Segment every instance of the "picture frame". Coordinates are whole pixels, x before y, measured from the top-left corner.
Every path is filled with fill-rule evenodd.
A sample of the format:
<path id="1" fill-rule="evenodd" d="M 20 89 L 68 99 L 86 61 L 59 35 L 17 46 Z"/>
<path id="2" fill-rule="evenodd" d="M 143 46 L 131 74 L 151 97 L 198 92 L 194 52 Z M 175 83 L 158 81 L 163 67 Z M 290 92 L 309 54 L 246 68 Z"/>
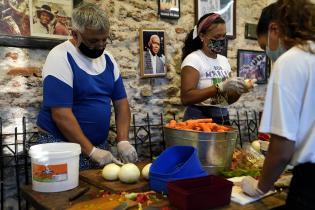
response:
<path id="1" fill-rule="evenodd" d="M 180 18 L 180 0 L 158 0 L 158 15 L 159 13 L 160 17 L 167 18 L 176 19 Z"/>
<path id="2" fill-rule="evenodd" d="M 82 2 L 83 0 L 64 1 L 52 0 L 25 0 L 15 1 L 9 0 L 4 3 L 0 9 L 1 13 L 0 20 L 0 46 L 11 47 L 31 48 L 38 49 L 50 49 L 68 39 L 70 35 L 69 36 L 61 35 L 46 36 L 40 33 L 31 33 L 32 22 L 35 18 L 36 10 L 45 9 L 41 8 L 45 3 L 50 7 L 51 11 L 50 11 L 54 16 L 62 17 L 64 16 L 71 20 L 72 9 Z M 71 6 L 66 7 L 66 11 L 62 14 L 61 9 L 57 10 L 56 8 L 61 8 L 64 10 L 63 6 L 67 4 L 63 2 L 70 2 Z M 53 20 L 57 22 L 57 17 Z M 48 6 L 45 8 L 49 10 Z"/>
<path id="3" fill-rule="evenodd" d="M 269 75 L 269 71 L 270 67 L 269 68 L 270 63 L 268 58 L 265 52 L 264 51 L 248 50 L 242 49 L 238 49 L 237 54 L 237 75 L 238 77 L 242 77 L 245 79 L 255 79 L 257 80 L 256 84 L 263 84 L 267 83 L 267 79 Z"/>
<path id="4" fill-rule="evenodd" d="M 256 40 L 258 39 L 256 30 L 257 28 L 257 24 L 245 23 L 245 38 L 247 39 Z"/>
<path id="5" fill-rule="evenodd" d="M 226 23 L 227 33 L 227 38 L 230 39 L 235 39 L 236 37 L 236 0 L 195 0 L 195 14 L 196 12 L 195 21 L 197 25 L 198 20 L 204 15 L 212 12 L 220 14 L 223 19 L 224 19 Z"/>
<path id="6" fill-rule="evenodd" d="M 166 75 L 166 70 L 165 47 L 165 32 L 163 29 L 159 29 L 141 28 L 139 31 L 139 35 L 140 57 L 140 74 L 141 78 L 152 77 L 160 77 Z M 154 59 L 154 61 L 150 59 Z M 160 42 L 160 44 L 157 43 Z"/>

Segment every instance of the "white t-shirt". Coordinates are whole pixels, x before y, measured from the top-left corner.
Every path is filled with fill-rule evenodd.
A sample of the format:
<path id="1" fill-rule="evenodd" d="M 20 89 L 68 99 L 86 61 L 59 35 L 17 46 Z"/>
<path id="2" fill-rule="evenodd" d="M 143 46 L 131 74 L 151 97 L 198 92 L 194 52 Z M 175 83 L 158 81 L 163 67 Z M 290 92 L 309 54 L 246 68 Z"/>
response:
<path id="1" fill-rule="evenodd" d="M 229 73 L 231 72 L 231 68 L 227 58 L 219 54 L 218 54 L 216 59 L 211 58 L 204 54 L 202 50 L 198 50 L 189 54 L 184 60 L 181 65 L 181 69 L 186 66 L 192 67 L 198 71 L 200 76 L 199 81 L 197 87 L 198 89 L 202 89 L 216 84 L 224 80 L 229 77 Z M 210 98 L 196 105 L 209 106 L 214 105 L 219 106 L 223 106 L 227 105 L 226 100 L 222 97 L 218 97 L 214 98 Z"/>
<path id="2" fill-rule="evenodd" d="M 295 141 L 295 152 L 291 161 L 292 166 L 302 163 L 309 162 L 315 163 L 315 55 L 304 51 L 296 47 L 293 47 L 276 60 L 268 85 L 262 119 L 260 127 L 260 132 L 270 133 L 284 137 L 292 141 Z M 315 45 L 313 42 L 311 46 L 315 51 Z"/>

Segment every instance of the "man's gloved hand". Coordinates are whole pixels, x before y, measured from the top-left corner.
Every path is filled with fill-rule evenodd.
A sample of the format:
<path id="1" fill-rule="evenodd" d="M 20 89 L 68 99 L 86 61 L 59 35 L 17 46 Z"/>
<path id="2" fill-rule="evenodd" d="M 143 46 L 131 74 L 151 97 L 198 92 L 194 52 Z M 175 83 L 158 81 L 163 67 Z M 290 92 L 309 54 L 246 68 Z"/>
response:
<path id="1" fill-rule="evenodd" d="M 243 93 L 248 92 L 248 90 L 246 86 L 246 84 L 243 78 L 239 77 L 234 77 L 232 78 L 228 78 L 227 80 L 223 81 L 218 84 L 219 92 L 223 95 L 228 95 L 235 92 L 240 95 Z"/>
<path id="2" fill-rule="evenodd" d="M 100 166 L 103 166 L 107 164 L 112 163 L 112 162 L 117 164 L 118 165 L 123 165 L 123 163 L 122 163 L 113 156 L 109 151 L 101 149 L 94 147 L 93 148 L 89 156 L 91 159 L 98 163 L 99 163 Z"/>
<path id="3" fill-rule="evenodd" d="M 131 162 L 136 162 L 138 159 L 137 153 L 135 149 L 129 142 L 130 141 L 119 141 L 117 145 L 118 153 L 122 161 L 126 163 Z"/>
<path id="4" fill-rule="evenodd" d="M 250 176 L 245 176 L 247 177 L 244 177 L 241 183 L 241 187 L 244 193 L 252 197 L 256 197 L 260 196 L 264 194 L 264 192 L 263 192 L 259 189 L 257 185 L 258 185 L 258 180 L 257 180 Z"/>

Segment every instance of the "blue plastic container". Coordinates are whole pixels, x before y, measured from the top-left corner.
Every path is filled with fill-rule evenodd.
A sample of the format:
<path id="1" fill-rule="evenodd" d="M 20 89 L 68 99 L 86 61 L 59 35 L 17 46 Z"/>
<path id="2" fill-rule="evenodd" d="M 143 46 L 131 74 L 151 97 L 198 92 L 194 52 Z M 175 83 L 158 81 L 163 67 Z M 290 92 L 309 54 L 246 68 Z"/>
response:
<path id="1" fill-rule="evenodd" d="M 163 152 L 159 156 L 151 165 L 149 175 L 150 179 L 149 180 L 150 188 L 155 191 L 160 192 L 167 193 L 167 188 L 166 184 L 168 182 L 181 179 L 194 178 L 208 175 L 206 171 L 203 169 L 198 157 L 198 154 L 196 148 L 189 146 L 173 146 L 168 148 Z"/>

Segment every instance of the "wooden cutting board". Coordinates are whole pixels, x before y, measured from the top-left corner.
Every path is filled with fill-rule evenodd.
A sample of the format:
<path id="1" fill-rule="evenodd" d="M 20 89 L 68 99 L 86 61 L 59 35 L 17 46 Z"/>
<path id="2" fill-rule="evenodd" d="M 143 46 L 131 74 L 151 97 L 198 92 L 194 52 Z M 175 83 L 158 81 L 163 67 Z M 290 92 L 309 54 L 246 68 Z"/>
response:
<path id="1" fill-rule="evenodd" d="M 69 208 L 66 210 L 90 210 L 88 209 L 94 210 L 98 209 L 105 210 L 112 210 L 123 202 L 127 202 L 128 204 L 128 208 L 130 208 L 138 205 L 138 202 L 130 200 L 122 200 L 120 199 L 120 195 L 110 195 L 106 197 L 97 198 L 90 200 L 80 202 L 73 205 Z"/>
<path id="2" fill-rule="evenodd" d="M 102 169 L 89 169 L 91 170 L 87 170 L 81 171 L 79 175 L 80 179 L 88 183 L 106 191 L 117 192 L 124 192 L 122 191 L 129 192 L 142 192 L 147 191 L 149 190 L 149 186 L 148 181 L 141 176 L 138 182 L 132 184 L 128 184 L 120 182 L 119 180 L 115 181 L 109 181 L 105 180 L 102 176 Z M 147 163 L 142 162 L 136 164 L 139 168 L 141 172 L 142 169 Z"/>

